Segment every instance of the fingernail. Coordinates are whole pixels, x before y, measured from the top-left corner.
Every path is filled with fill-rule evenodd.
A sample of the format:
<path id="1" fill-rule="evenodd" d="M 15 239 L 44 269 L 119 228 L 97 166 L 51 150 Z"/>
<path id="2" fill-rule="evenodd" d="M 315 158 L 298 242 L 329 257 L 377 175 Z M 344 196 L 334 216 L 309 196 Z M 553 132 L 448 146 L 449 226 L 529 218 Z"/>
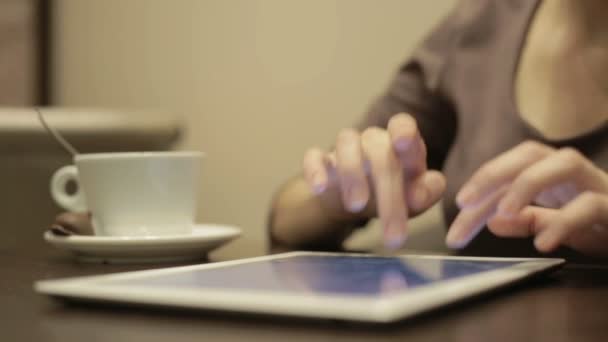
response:
<path id="1" fill-rule="evenodd" d="M 362 186 L 356 184 L 349 187 L 349 207 L 350 211 L 355 212 L 359 212 L 364 208 L 367 203 L 367 197 L 364 190 Z"/>
<path id="2" fill-rule="evenodd" d="M 316 194 L 320 194 L 325 191 L 326 185 L 322 178 L 320 174 L 316 173 L 313 176 L 313 192 Z"/>
<path id="3" fill-rule="evenodd" d="M 384 234 L 384 243 L 386 248 L 391 249 L 397 249 L 402 246 L 406 238 L 405 229 L 405 219 L 399 220 L 392 221 L 386 226 Z"/>
<path id="4" fill-rule="evenodd" d="M 467 186 L 466 186 L 460 190 L 456 197 L 456 201 L 457 203 L 461 208 L 470 204 L 475 201 L 476 197 L 477 196 L 475 187 L 471 185 Z"/>
<path id="5" fill-rule="evenodd" d="M 318 195 L 324 192 L 325 190 L 325 185 L 323 184 L 315 184 L 313 188 L 313 192 Z"/>
<path id="6" fill-rule="evenodd" d="M 409 140 L 405 139 L 399 139 L 394 142 L 395 149 L 396 149 L 399 151 L 406 151 L 409 147 L 411 143 Z"/>
<path id="7" fill-rule="evenodd" d="M 446 245 L 450 248 L 454 248 L 456 249 L 461 248 L 462 243 L 460 237 L 458 233 L 458 229 L 453 226 L 449 228 L 448 233 L 445 240 Z"/>
<path id="8" fill-rule="evenodd" d="M 422 186 L 418 186 L 414 191 L 412 200 L 413 202 L 412 204 L 415 209 L 422 209 L 427 203 L 429 197 L 429 193 L 427 189 Z"/>
<path id="9" fill-rule="evenodd" d="M 453 223 L 449 228 L 446 237 L 445 242 L 448 247 L 454 249 L 460 249 L 467 245 L 467 236 L 463 235 L 463 227 L 456 223 L 456 224 Z"/>

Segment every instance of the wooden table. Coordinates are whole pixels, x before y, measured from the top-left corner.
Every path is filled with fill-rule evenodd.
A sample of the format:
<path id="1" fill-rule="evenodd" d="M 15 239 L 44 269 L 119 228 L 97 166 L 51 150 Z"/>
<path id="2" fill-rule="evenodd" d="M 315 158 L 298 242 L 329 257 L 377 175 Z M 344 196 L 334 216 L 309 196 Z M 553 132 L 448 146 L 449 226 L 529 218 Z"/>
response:
<path id="1" fill-rule="evenodd" d="M 569 266 L 548 277 L 536 280 L 446 309 L 439 310 L 411 320 L 388 326 L 374 326 L 351 323 L 275 318 L 206 312 L 191 312 L 159 309 L 151 310 L 83 305 L 68 305 L 33 292 L 32 285 L 36 280 L 144 269 L 154 267 L 149 265 L 98 265 L 77 263 L 66 254 L 47 245 L 40 238 L 19 238 L 33 235 L 11 227 L 10 232 L 18 235 L 10 239 L 0 239 L 0 341 L 147 341 L 334 341 L 386 340 L 391 341 L 461 341 L 465 342 L 486 341 L 608 341 L 608 266 Z M 234 258 L 249 256 L 246 251 Z"/>

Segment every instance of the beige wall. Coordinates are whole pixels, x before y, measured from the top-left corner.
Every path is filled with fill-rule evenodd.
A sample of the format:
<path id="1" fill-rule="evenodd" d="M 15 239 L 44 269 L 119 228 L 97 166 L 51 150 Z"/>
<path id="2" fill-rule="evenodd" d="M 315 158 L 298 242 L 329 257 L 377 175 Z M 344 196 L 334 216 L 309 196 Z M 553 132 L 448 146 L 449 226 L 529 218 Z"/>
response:
<path id="1" fill-rule="evenodd" d="M 235 224 L 245 229 L 244 238 L 226 248 L 245 248 L 249 242 L 257 243 L 254 253 L 263 252 L 265 218 L 272 191 L 288 176 L 297 171 L 305 148 L 311 145 L 328 145 L 338 129 L 354 122 L 374 96 L 384 88 L 391 74 L 420 38 L 453 4 L 453 0 L 209 0 L 193 1 L 129 0 L 58 0 L 55 22 L 56 41 L 54 98 L 56 104 L 68 106 L 145 107 L 165 110 L 170 114 L 183 116 L 188 132 L 180 148 L 201 150 L 209 154 L 204 167 L 200 220 Z"/>

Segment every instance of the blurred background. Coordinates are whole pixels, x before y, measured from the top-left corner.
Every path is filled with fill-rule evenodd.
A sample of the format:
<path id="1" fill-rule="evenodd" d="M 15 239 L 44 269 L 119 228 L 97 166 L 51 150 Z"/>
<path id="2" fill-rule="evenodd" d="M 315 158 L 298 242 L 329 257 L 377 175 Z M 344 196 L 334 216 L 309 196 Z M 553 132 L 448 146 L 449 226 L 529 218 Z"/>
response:
<path id="1" fill-rule="evenodd" d="M 216 253 L 231 249 L 248 249 L 253 254 L 263 254 L 266 245 L 265 222 L 273 193 L 281 183 L 299 170 L 301 158 L 306 148 L 314 145 L 329 146 L 340 128 L 352 125 L 387 84 L 391 76 L 420 40 L 454 4 L 454 0 L 143 0 L 56 0 L 52 1 L 0 0 L 0 142 L 5 165 L 2 176 L 8 187 L 1 200 L 4 223 L 30 230 L 37 237 L 59 209 L 52 204 L 48 192 L 48 180 L 55 168 L 70 161 L 45 138 L 28 107 L 35 104 L 49 106 L 49 120 L 62 130 L 84 151 L 148 149 L 173 149 L 200 150 L 208 155 L 203 165 L 199 221 L 234 224 L 244 229 L 244 236 Z"/>

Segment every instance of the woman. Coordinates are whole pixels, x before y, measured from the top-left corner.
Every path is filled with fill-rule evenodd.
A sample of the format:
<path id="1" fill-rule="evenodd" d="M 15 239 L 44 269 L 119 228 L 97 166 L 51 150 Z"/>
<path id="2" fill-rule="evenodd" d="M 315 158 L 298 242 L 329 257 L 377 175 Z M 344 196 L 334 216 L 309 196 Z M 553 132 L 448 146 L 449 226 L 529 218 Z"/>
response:
<path id="1" fill-rule="evenodd" d="M 424 211 L 443 197 L 445 219 L 450 225 L 446 238 L 447 245 L 469 254 L 533 256 L 538 252 L 572 257 L 578 255 L 608 258 L 608 92 L 608 2 L 601 0 L 507 0 L 497 1 L 471 0 L 460 3 L 401 68 L 388 89 L 371 108 L 356 129 L 344 129 L 338 134 L 333 151 L 311 148 L 304 157 L 303 173 L 285 184 L 275 197 L 270 218 L 270 234 L 274 243 L 297 248 L 337 248 L 354 229 L 376 215 L 381 221 L 387 246 L 401 246 L 407 237 L 407 219 Z"/>

